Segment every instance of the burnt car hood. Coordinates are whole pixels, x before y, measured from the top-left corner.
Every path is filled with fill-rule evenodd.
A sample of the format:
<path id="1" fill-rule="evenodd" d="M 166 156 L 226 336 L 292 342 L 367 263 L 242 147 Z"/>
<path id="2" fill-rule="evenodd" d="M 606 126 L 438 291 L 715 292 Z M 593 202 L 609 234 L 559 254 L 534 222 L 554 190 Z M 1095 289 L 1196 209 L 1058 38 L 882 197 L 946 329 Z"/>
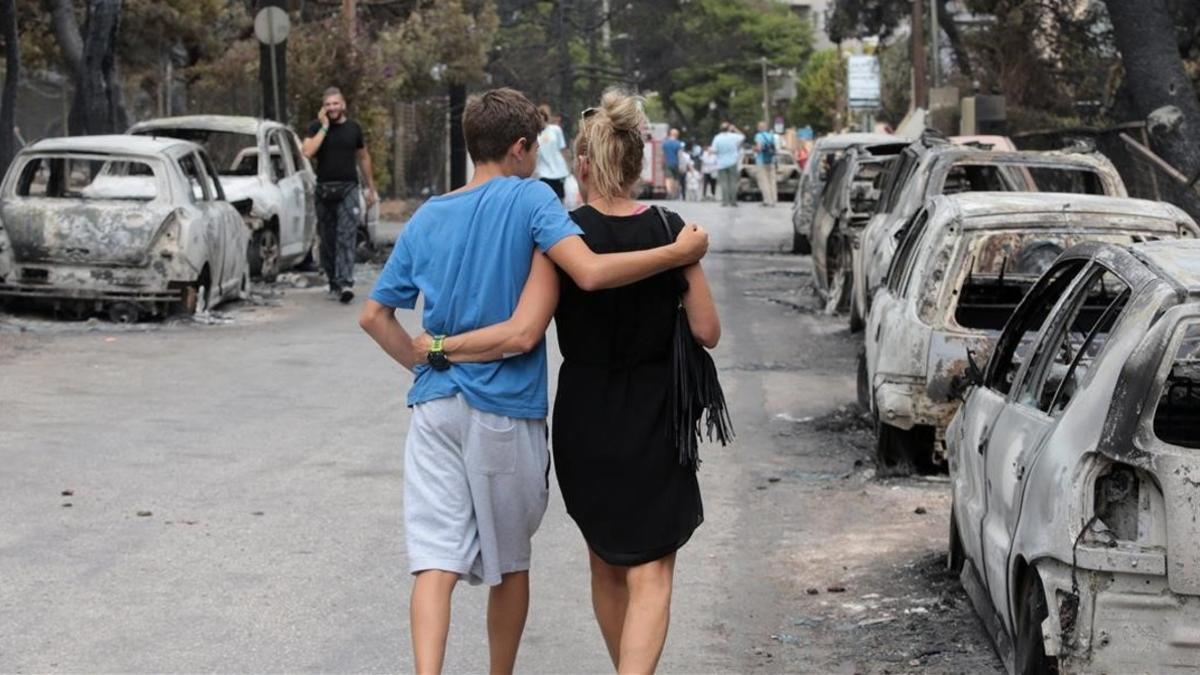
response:
<path id="1" fill-rule="evenodd" d="M 24 200 L 5 203 L 0 209 L 0 217 L 8 234 L 15 261 L 23 263 L 59 263 L 92 265 L 137 266 L 146 264 L 148 251 L 172 209 L 166 204 L 126 203 L 110 201 L 81 202 L 61 200 Z"/>

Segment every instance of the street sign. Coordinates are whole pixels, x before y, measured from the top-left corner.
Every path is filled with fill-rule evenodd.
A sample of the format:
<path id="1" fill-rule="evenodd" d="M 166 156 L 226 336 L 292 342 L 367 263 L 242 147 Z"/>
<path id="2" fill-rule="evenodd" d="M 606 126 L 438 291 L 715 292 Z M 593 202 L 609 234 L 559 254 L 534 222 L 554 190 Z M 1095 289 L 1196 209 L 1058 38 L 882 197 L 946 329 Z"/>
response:
<path id="1" fill-rule="evenodd" d="M 848 57 L 847 74 L 847 88 L 849 107 L 853 109 L 872 109 L 881 107 L 881 80 L 879 60 L 875 55 L 857 55 Z"/>
<path id="2" fill-rule="evenodd" d="M 269 46 L 275 46 L 285 41 L 290 30 L 290 20 L 286 11 L 279 7 L 271 6 L 262 9 L 255 15 L 254 28 L 255 35 L 259 41 Z"/>

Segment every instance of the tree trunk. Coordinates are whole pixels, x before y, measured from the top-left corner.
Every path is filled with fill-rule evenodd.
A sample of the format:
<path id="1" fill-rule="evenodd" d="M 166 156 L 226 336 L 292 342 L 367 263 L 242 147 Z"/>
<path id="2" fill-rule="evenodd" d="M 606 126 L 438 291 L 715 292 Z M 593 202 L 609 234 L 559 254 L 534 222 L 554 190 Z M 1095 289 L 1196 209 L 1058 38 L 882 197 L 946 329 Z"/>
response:
<path id="1" fill-rule="evenodd" d="M 89 0 L 85 36 L 82 42 L 82 58 L 77 67 L 72 66 L 72 56 L 66 56 L 69 65 L 74 67 L 75 92 L 69 123 L 71 135 L 122 133 L 129 124 L 115 56 L 122 4 L 121 0 Z M 70 29 L 74 22 L 73 13 L 60 10 L 65 0 L 57 0 L 54 19 L 60 46 L 74 44 Z"/>
<path id="2" fill-rule="evenodd" d="M 15 0 L 0 0 L 0 27 L 5 45 L 6 70 L 3 92 L 0 96 L 0 175 L 3 175 L 11 163 L 16 151 L 15 132 L 15 103 L 20 74 L 19 53 Z"/>
<path id="3" fill-rule="evenodd" d="M 1125 73 L 1125 86 L 1129 89 L 1138 115 L 1146 119 L 1158 111 L 1151 124 L 1152 144 L 1159 155 L 1189 177 L 1195 176 L 1200 169 L 1200 106 L 1194 88 L 1185 71 L 1175 42 L 1175 28 L 1168 10 L 1167 0 L 1105 0 L 1112 22 L 1116 44 L 1121 55 Z M 1176 108 L 1180 114 L 1163 114 L 1162 109 L 1169 106 Z"/>
<path id="4" fill-rule="evenodd" d="M 969 55 L 963 45 L 963 39 L 953 16 L 947 8 L 948 0 L 934 0 L 936 10 L 938 14 L 938 23 L 941 30 L 946 34 L 960 71 L 967 80 L 974 80 L 973 68 L 970 62 Z"/>

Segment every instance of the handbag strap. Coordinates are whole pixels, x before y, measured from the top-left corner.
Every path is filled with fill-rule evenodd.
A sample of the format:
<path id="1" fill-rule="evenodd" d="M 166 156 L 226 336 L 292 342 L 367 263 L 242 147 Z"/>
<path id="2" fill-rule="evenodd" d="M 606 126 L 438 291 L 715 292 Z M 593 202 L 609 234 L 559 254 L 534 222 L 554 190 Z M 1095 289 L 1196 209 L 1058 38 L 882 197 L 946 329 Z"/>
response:
<path id="1" fill-rule="evenodd" d="M 667 237 L 666 244 L 669 244 L 675 239 L 669 223 L 667 215 L 667 209 L 659 205 L 654 205 L 652 208 L 654 209 L 663 225 Z"/>

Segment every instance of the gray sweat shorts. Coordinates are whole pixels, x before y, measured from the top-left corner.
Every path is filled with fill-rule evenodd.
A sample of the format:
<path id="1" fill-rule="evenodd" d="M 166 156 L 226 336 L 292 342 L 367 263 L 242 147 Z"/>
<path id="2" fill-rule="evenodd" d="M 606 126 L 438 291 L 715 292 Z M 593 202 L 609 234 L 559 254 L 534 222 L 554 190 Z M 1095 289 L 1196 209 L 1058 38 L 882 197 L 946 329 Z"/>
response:
<path id="1" fill-rule="evenodd" d="M 545 420 L 520 419 L 489 413 L 470 407 L 461 394 L 414 405 L 405 449 L 404 488 L 404 522 L 409 572 L 439 570 L 457 573 L 471 584 L 499 585 L 501 575 L 530 569 L 531 538 L 539 527 L 547 506 L 549 458 Z"/>

